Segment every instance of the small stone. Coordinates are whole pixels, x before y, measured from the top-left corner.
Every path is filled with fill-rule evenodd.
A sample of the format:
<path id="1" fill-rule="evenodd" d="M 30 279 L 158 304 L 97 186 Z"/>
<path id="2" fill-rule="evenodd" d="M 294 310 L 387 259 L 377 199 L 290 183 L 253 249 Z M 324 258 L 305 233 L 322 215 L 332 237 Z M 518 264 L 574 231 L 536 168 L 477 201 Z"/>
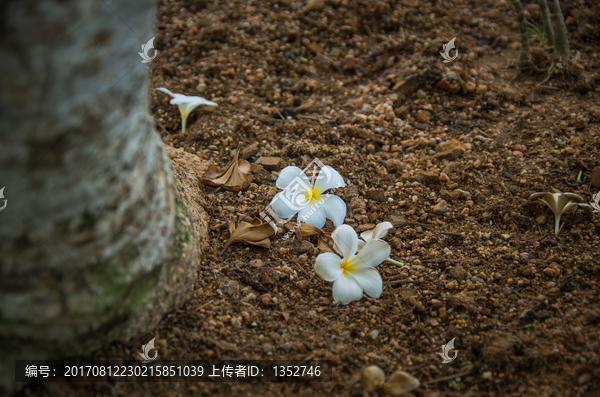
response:
<path id="1" fill-rule="evenodd" d="M 390 218 L 390 220 L 392 224 L 395 228 L 398 227 L 405 225 L 408 222 L 406 217 L 404 215 L 400 214 L 398 215 L 392 215 Z"/>
<path id="2" fill-rule="evenodd" d="M 438 160 L 447 160 L 452 161 L 458 159 L 464 152 L 464 151 L 457 148 L 453 148 L 455 149 L 450 149 L 434 154 L 434 158 Z"/>
<path id="3" fill-rule="evenodd" d="M 543 271 L 544 274 L 549 277 L 554 277 L 555 273 L 554 269 L 553 269 L 549 267 L 547 269 L 546 267 Z"/>
<path id="4" fill-rule="evenodd" d="M 439 177 L 440 182 L 445 183 L 450 183 L 450 179 L 447 174 L 443 173 L 441 173 Z"/>
<path id="5" fill-rule="evenodd" d="M 441 306 L 442 302 L 437 299 L 432 299 L 431 301 L 431 305 L 435 308 Z"/>
<path id="6" fill-rule="evenodd" d="M 285 161 L 279 157 L 260 157 L 256 162 L 256 163 L 261 165 L 268 171 L 279 171 L 286 166 Z"/>
<path id="7" fill-rule="evenodd" d="M 428 111 L 420 110 L 417 112 L 416 119 L 419 123 L 426 123 L 432 118 L 431 114 Z"/>
<path id="8" fill-rule="evenodd" d="M 434 214 L 439 215 L 449 211 L 449 207 L 446 201 L 445 200 L 441 200 L 439 203 L 434 206 L 432 210 Z"/>
<path id="9" fill-rule="evenodd" d="M 488 380 L 492 380 L 493 376 L 492 377 L 492 372 L 490 371 L 485 371 L 484 373 L 483 371 L 482 378 Z"/>
<path id="10" fill-rule="evenodd" d="M 467 272 L 462 266 L 456 266 L 449 270 L 451 274 L 456 280 L 461 281 L 466 279 L 468 273 Z"/>
<path id="11" fill-rule="evenodd" d="M 395 173 L 401 170 L 402 170 L 402 163 L 400 160 L 396 159 L 389 159 L 385 161 L 384 160 L 384 165 L 388 172 L 393 173 Z"/>
<path id="12" fill-rule="evenodd" d="M 378 339 L 377 338 L 379 335 L 379 331 L 377 330 L 373 330 L 370 332 L 370 336 L 374 339 Z"/>
<path id="13" fill-rule="evenodd" d="M 528 254 L 527 253 L 523 253 L 519 255 L 520 260 L 523 262 L 528 262 L 529 260 L 530 259 Z"/>
<path id="14" fill-rule="evenodd" d="M 542 215 L 538 216 L 535 220 L 537 224 L 541 225 L 545 224 L 547 220 L 546 216 Z"/>
<path id="15" fill-rule="evenodd" d="M 583 345 L 586 343 L 586 339 L 584 334 L 580 332 L 578 332 L 575 339 L 577 344 L 582 345 Z"/>
<path id="16" fill-rule="evenodd" d="M 381 312 L 382 308 L 374 305 L 371 305 L 368 310 L 373 313 L 375 314 L 379 314 Z"/>
<path id="17" fill-rule="evenodd" d="M 259 259 L 253 259 L 249 262 L 250 266 L 255 267 L 257 268 L 262 266 L 264 262 Z"/>
<path id="18" fill-rule="evenodd" d="M 268 293 L 266 293 L 260 296 L 260 300 L 263 305 L 270 305 L 272 304 L 271 295 Z"/>
<path id="19" fill-rule="evenodd" d="M 445 287 L 447 289 L 453 289 L 457 287 L 458 286 L 458 282 L 456 280 L 452 280 L 452 281 L 446 284 Z"/>
<path id="20" fill-rule="evenodd" d="M 438 308 L 438 314 L 440 318 L 441 319 L 445 319 L 447 316 L 447 310 L 445 306 Z"/>
<path id="21" fill-rule="evenodd" d="M 234 328 L 239 329 L 242 327 L 242 318 L 241 316 L 239 317 L 234 317 L 231 319 L 231 323 Z"/>
<path id="22" fill-rule="evenodd" d="M 439 185 L 440 181 L 440 177 L 438 174 L 434 173 L 423 173 L 419 176 L 423 178 L 423 183 L 426 185 Z"/>
<path id="23" fill-rule="evenodd" d="M 300 254 L 302 255 L 298 256 L 298 262 L 301 264 L 306 264 L 308 261 L 308 256 L 305 254 Z"/>
<path id="24" fill-rule="evenodd" d="M 385 193 L 383 189 L 372 189 L 367 191 L 366 192 L 366 196 L 371 199 L 376 201 L 383 202 L 385 201 Z"/>
<path id="25" fill-rule="evenodd" d="M 592 379 L 592 375 L 588 372 L 587 372 L 583 374 L 578 378 L 578 383 L 579 385 L 583 385 L 587 383 Z"/>
<path id="26" fill-rule="evenodd" d="M 270 354 L 272 354 L 275 349 L 274 348 L 270 343 L 264 343 L 262 347 L 264 352 L 269 355 Z"/>

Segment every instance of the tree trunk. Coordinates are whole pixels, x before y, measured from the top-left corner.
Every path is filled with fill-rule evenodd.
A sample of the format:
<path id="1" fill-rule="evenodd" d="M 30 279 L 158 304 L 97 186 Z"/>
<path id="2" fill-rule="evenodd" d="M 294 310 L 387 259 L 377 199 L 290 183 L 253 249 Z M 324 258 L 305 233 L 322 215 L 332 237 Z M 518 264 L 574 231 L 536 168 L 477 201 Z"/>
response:
<path id="1" fill-rule="evenodd" d="M 569 65 L 570 49 L 568 35 L 561 8 L 558 0 L 548 0 L 548 5 L 550 12 L 550 20 L 551 18 L 555 39 L 555 46 L 556 50 L 560 56 L 563 64 L 565 67 Z"/>
<path id="2" fill-rule="evenodd" d="M 523 71 L 533 68 L 533 63 L 531 57 L 531 53 L 529 44 L 529 40 L 527 34 L 526 21 L 522 4 L 520 0 L 511 0 L 514 8 L 517 15 L 517 19 L 519 27 L 520 33 L 521 48 L 518 61 L 517 63 L 520 70 Z"/>
<path id="3" fill-rule="evenodd" d="M 14 359 L 19 358 L 39 359 L 83 354 L 117 338 L 122 340 L 154 328 L 164 314 L 185 299 L 196 278 L 199 230 L 192 227 L 185 207 L 176 197 L 167 156 L 149 114 L 147 65 L 137 53 L 152 36 L 156 8 L 153 0 L 100 1 L 90 0 L 11 0 L 0 3 L 0 181 L 8 205 L 0 215 L 0 390 L 14 381 Z"/>
<path id="4" fill-rule="evenodd" d="M 555 46 L 554 32 L 551 19 L 550 14 L 546 0 L 540 0 L 539 3 L 542 13 L 542 19 L 546 32 L 548 46 L 553 47 Z"/>

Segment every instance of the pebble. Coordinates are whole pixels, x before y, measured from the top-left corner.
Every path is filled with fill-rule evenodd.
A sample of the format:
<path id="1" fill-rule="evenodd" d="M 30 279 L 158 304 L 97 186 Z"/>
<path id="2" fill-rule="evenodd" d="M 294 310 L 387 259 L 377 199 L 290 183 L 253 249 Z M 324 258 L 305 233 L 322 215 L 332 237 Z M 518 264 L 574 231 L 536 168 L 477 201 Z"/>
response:
<path id="1" fill-rule="evenodd" d="M 264 343 L 262 347 L 264 352 L 269 355 L 270 354 L 272 354 L 275 349 L 274 348 L 270 343 Z"/>
<path id="2" fill-rule="evenodd" d="M 451 281 L 445 285 L 445 288 L 448 289 L 453 289 L 457 287 L 458 286 L 458 282 L 455 280 L 453 280 Z"/>
<path id="3" fill-rule="evenodd" d="M 373 330 L 370 332 L 370 336 L 374 339 L 378 339 L 377 338 L 379 335 L 379 331 L 377 330 Z"/>
<path id="4" fill-rule="evenodd" d="M 232 213 L 236 211 L 236 208 L 233 206 L 229 206 L 228 205 L 227 210 Z"/>
<path id="5" fill-rule="evenodd" d="M 445 200 L 441 200 L 439 203 L 434 206 L 432 210 L 434 214 L 439 215 L 449 211 L 449 207 L 446 201 Z"/>
<path id="6" fill-rule="evenodd" d="M 267 293 L 266 293 L 262 295 L 261 294 L 260 299 L 261 303 L 265 305 L 270 305 L 272 301 L 271 299 L 271 295 Z"/>

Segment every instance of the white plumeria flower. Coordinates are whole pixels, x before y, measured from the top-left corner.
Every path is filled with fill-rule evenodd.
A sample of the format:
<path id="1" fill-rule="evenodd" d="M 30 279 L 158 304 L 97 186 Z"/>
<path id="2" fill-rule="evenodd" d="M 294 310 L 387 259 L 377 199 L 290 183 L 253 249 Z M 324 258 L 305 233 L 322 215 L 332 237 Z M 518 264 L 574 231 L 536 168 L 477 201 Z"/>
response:
<path id="1" fill-rule="evenodd" d="M 336 170 L 329 166 L 323 166 L 313 186 L 309 179 L 301 169 L 295 166 L 288 166 L 282 170 L 276 182 L 276 186 L 284 190 L 275 195 L 270 204 L 271 207 L 280 218 L 289 218 L 298 213 L 298 222 L 302 221 L 318 228 L 325 226 L 326 219 L 330 219 L 336 227 L 343 223 L 346 213 L 346 206 L 343 200 L 335 195 L 322 193 L 331 188 L 345 187 L 344 180 Z"/>
<path id="2" fill-rule="evenodd" d="M 164 88 L 157 88 L 157 90 L 161 91 L 173 97 L 169 103 L 177 105 L 180 111 L 182 118 L 182 134 L 185 134 L 186 124 L 187 119 L 190 113 L 197 107 L 201 105 L 218 106 L 218 104 L 216 103 L 197 96 L 188 96 L 180 94 L 172 93 L 168 89 Z"/>
<path id="3" fill-rule="evenodd" d="M 363 241 L 359 240 L 358 250 L 361 250 L 365 244 L 372 240 L 378 239 L 380 240 L 387 235 L 389 229 L 393 229 L 393 225 L 389 222 L 383 222 L 376 225 L 376 227 L 372 230 L 361 233 L 361 237 Z"/>
<path id="4" fill-rule="evenodd" d="M 374 229 L 361 233 L 362 240 L 358 240 L 358 250 L 360 251 L 369 241 L 377 239 L 381 240 L 387 234 L 388 230 L 393 228 L 393 225 L 389 222 L 382 222 L 377 225 Z M 334 243 L 334 250 L 339 253 L 343 251 Z"/>
<path id="5" fill-rule="evenodd" d="M 314 266 L 315 272 L 326 281 L 333 282 L 332 292 L 334 300 L 345 305 L 362 298 L 363 291 L 372 298 L 379 298 L 382 292 L 382 279 L 375 267 L 387 259 L 391 251 L 390 246 L 382 240 L 374 239 L 366 243 L 361 251 L 356 255 L 359 239 L 353 228 L 348 225 L 340 225 L 332 234 L 332 238 L 336 245 L 340 248 L 343 258 L 334 253 L 328 252 L 319 255 Z"/>

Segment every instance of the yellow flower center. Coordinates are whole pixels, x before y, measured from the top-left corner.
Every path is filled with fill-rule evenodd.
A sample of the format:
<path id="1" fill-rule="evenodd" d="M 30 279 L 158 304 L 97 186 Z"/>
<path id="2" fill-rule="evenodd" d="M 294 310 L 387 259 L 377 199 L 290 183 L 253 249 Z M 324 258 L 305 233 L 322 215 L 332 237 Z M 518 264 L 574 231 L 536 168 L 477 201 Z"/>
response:
<path id="1" fill-rule="evenodd" d="M 341 263 L 340 264 L 340 269 L 343 270 L 343 274 L 346 275 L 354 270 L 353 261 L 351 260 L 343 259 Z"/>
<path id="2" fill-rule="evenodd" d="M 309 203 L 320 200 L 320 198 L 318 190 L 316 187 L 312 187 L 311 189 L 307 191 L 306 197 L 306 201 Z"/>

